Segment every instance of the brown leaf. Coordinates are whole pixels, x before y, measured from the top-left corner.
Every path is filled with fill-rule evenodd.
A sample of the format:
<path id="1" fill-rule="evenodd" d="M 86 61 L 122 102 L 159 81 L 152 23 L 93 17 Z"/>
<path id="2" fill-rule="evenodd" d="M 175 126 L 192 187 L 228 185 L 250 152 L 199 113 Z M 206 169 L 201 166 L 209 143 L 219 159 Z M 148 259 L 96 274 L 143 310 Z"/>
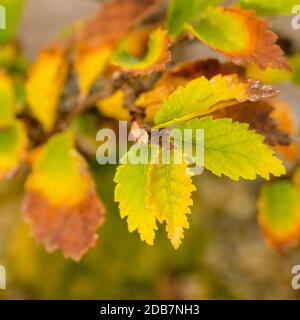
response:
<path id="1" fill-rule="evenodd" d="M 74 36 L 76 42 L 83 42 L 88 43 L 90 47 L 92 46 L 99 47 L 97 46 L 108 44 L 113 45 L 117 44 L 120 39 L 125 36 L 132 27 L 136 25 L 147 17 L 160 7 L 162 1 L 158 0 L 115 0 L 111 1 L 108 1 L 101 5 L 100 9 L 94 17 L 88 20 L 76 30 Z"/>
<path id="2" fill-rule="evenodd" d="M 191 62 L 187 62 L 178 64 L 170 71 L 164 74 L 159 83 L 165 84 L 164 83 L 169 80 L 171 83 L 174 78 L 183 78 L 189 81 L 204 75 L 208 80 L 218 74 L 225 75 L 234 74 L 236 73 L 242 75 L 245 73 L 243 67 L 238 66 L 230 62 L 226 63 L 221 63 L 216 59 L 208 59 L 206 60 L 198 60 Z"/>
<path id="3" fill-rule="evenodd" d="M 212 114 L 214 118 L 231 118 L 235 121 L 247 123 L 249 124 L 251 128 L 264 135 L 268 144 L 274 146 L 278 144 L 285 146 L 291 144 L 291 138 L 287 132 L 278 127 L 276 120 L 273 119 L 271 115 L 274 110 L 274 108 L 270 102 L 264 101 L 263 100 L 254 102 L 247 101 L 227 108 L 221 109 L 216 111 Z"/>
<path id="4" fill-rule="evenodd" d="M 25 184 L 26 196 L 23 206 L 25 217 L 31 225 L 35 239 L 39 242 L 43 243 L 48 251 L 53 251 L 58 248 L 61 248 L 65 257 L 69 257 L 75 260 L 79 260 L 84 253 L 94 244 L 97 238 L 96 231 L 98 227 L 103 221 L 105 210 L 101 202 L 97 196 L 94 183 L 88 169 L 85 159 L 79 154 L 75 148 L 75 141 L 74 136 L 71 131 L 66 131 L 52 136 L 42 148 L 36 151 L 32 156 L 32 170 L 28 176 Z"/>
<path id="5" fill-rule="evenodd" d="M 288 62 L 284 56 L 284 52 L 276 43 L 278 36 L 274 33 L 268 29 L 269 25 L 269 21 L 267 20 L 256 18 L 255 11 L 247 10 L 243 12 L 246 22 L 251 30 L 253 36 L 252 43 L 252 53 L 248 56 L 237 56 L 233 58 L 233 62 L 240 62 L 240 59 L 247 63 L 254 62 L 263 69 L 265 69 L 269 66 L 276 68 L 290 70 L 291 72 L 291 67 Z M 232 8 L 233 12 L 241 12 L 241 9 L 237 8 Z"/>
<path id="6" fill-rule="evenodd" d="M 85 174 L 89 182 L 89 188 L 85 196 L 81 202 L 74 206 L 63 205 L 59 206 L 52 205 L 44 196 L 36 192 L 29 192 L 24 201 L 23 206 L 26 220 L 31 224 L 34 238 L 39 242 L 44 243 L 48 252 L 53 252 L 60 247 L 65 257 L 69 257 L 78 262 L 84 253 L 91 247 L 95 245 L 97 238 L 96 230 L 104 222 L 105 208 L 97 196 L 94 184 L 90 176 L 86 172 Z"/>
<path id="7" fill-rule="evenodd" d="M 204 43 L 232 59 L 232 61 L 238 64 L 255 62 L 260 68 L 264 69 L 270 66 L 281 69 L 292 70 L 287 60 L 285 59 L 283 50 L 276 44 L 278 38 L 277 35 L 268 29 L 269 24 L 268 20 L 258 18 L 253 10 L 243 10 L 238 5 L 226 8 L 218 7 L 210 9 L 202 15 L 204 16 L 195 27 L 191 26 L 188 27 L 193 34 Z"/>

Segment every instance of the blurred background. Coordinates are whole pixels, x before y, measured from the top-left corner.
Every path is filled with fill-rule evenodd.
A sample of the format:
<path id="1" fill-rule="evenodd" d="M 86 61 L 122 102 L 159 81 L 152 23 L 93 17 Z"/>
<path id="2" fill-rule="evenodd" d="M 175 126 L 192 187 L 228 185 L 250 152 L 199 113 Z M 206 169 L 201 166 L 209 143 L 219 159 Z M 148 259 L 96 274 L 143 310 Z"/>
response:
<path id="1" fill-rule="evenodd" d="M 117 207 L 113 200 L 114 183 L 112 182 L 115 170 L 114 166 L 100 166 L 91 158 L 91 167 L 97 183 L 97 189 L 107 208 L 107 221 L 99 230 L 99 239 L 96 246 L 83 257 L 80 263 L 65 260 L 59 251 L 48 255 L 41 245 L 37 245 L 30 235 L 30 230 L 22 220 L 21 205 L 25 172 L 21 172 L 9 182 L 0 182 L 0 263 L 7 268 L 7 290 L 0 292 L 1 298 L 6 299 L 254 299 L 300 299 L 300 291 L 293 290 L 291 286 L 291 269 L 293 265 L 300 264 L 300 246 L 292 249 L 283 254 L 279 254 L 268 247 L 261 234 L 257 221 L 256 204 L 259 182 L 233 182 L 225 178 L 218 178 L 206 173 L 196 178 L 198 189 L 193 195 L 194 205 L 190 218 L 190 229 L 186 231 L 183 245 L 176 251 L 171 247 L 162 227 L 158 232 L 155 247 L 149 247 L 140 241 L 137 233 L 131 234 L 127 231 L 126 221 L 120 219 Z M 93 14 L 100 3 L 90 0 L 27 0 L 19 31 L 19 38 L 28 58 L 33 60 L 38 50 L 45 46 L 63 28 L 78 18 Z M 294 49 L 299 51 L 299 31 L 293 31 L 290 26 L 290 17 L 272 19 L 272 28 L 291 41 Z M 300 89 L 290 84 L 281 85 L 283 99 L 288 100 L 294 107 L 297 116 L 300 102 Z M 188 51 L 179 49 L 175 56 L 186 59 L 217 56 L 208 49 L 197 44 L 197 48 Z"/>

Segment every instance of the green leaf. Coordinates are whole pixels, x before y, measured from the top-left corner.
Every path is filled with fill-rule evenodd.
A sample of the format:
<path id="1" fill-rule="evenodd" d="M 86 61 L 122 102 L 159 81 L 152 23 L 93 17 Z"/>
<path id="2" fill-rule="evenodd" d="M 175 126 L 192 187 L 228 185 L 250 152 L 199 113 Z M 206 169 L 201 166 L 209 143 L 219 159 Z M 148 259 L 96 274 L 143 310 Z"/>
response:
<path id="1" fill-rule="evenodd" d="M 15 35 L 16 30 L 18 26 L 19 20 L 20 19 L 24 3 L 24 0 L 1 0 L 0 5 L 4 6 L 6 14 L 6 29 L 0 29 L 0 43 L 2 44 L 7 42 L 11 40 Z"/>
<path id="2" fill-rule="evenodd" d="M 244 9 L 250 9 L 255 10 L 257 15 L 264 16 L 288 15 L 292 15 L 292 9 L 295 5 L 299 4 L 299 0 L 263 0 L 265 1 L 257 0 L 239 0 L 239 2 Z"/>
<path id="3" fill-rule="evenodd" d="M 292 244 L 299 239 L 300 229 L 300 218 L 299 193 L 290 181 L 277 181 L 270 184 L 263 185 L 260 194 L 258 202 L 258 215 L 261 227 L 268 242 L 272 245 L 278 248 L 288 244 Z"/>
<path id="4" fill-rule="evenodd" d="M 27 138 L 24 126 L 20 121 L 17 120 L 8 128 L 0 130 L 0 180 L 4 178 L 9 177 L 14 174 L 18 167 L 20 163 L 24 160 L 27 143 Z"/>
<path id="5" fill-rule="evenodd" d="M 256 81 L 242 81 L 235 75 L 224 76 L 218 75 L 209 80 L 204 77 L 201 77 L 188 83 L 185 87 L 180 87 L 170 95 L 166 102 L 162 106 L 156 115 L 154 121 L 158 128 L 167 126 L 196 117 L 208 114 L 218 109 L 249 100 L 257 100 L 261 97 L 272 97 L 276 92 L 270 87 L 261 87 Z"/>
<path id="6" fill-rule="evenodd" d="M 156 227 L 156 219 L 161 223 L 166 222 L 166 229 L 169 239 L 176 250 L 179 247 L 183 238 L 184 229 L 189 227 L 186 215 L 190 213 L 190 207 L 193 203 L 191 199 L 191 194 L 195 189 L 191 177 L 187 173 L 188 167 L 181 150 L 177 150 L 179 153 L 172 151 L 166 155 L 167 149 L 161 149 L 159 154 L 159 147 L 150 148 L 149 145 L 135 144 L 122 160 L 127 159 L 126 163 L 119 166 L 114 180 L 117 184 L 115 191 L 115 201 L 119 203 L 120 213 L 122 218 L 127 217 L 128 228 L 130 232 L 137 230 L 140 234 L 141 240 L 152 246 L 154 241 Z M 130 161 L 135 154 L 143 154 L 141 163 L 135 165 Z M 170 163 L 162 164 L 157 164 L 153 160 L 157 158 L 161 159 L 165 156 L 170 159 Z M 175 158 L 181 161 L 175 163 Z"/>
<path id="7" fill-rule="evenodd" d="M 202 14 L 208 7 L 217 5 L 224 0 L 214 0 L 210 1 L 204 0 L 192 0 L 188 1 L 184 0 L 171 0 L 169 4 L 168 11 L 167 23 L 169 34 L 172 36 L 179 36 L 184 30 L 184 26 L 186 22 L 191 22 Z"/>
<path id="8" fill-rule="evenodd" d="M 141 59 L 135 57 L 131 55 L 127 52 L 123 50 L 122 46 L 113 53 L 111 61 L 115 66 L 121 67 L 123 71 L 137 75 L 141 75 L 148 74 L 152 72 L 164 70 L 166 66 L 170 59 L 169 44 L 169 40 L 167 36 L 167 32 L 165 30 L 158 28 L 151 33 L 149 37 L 148 50 L 145 56 Z"/>
<path id="9" fill-rule="evenodd" d="M 66 204 L 73 205 L 79 203 L 87 192 L 88 184 L 86 180 L 82 178 L 82 161 L 79 155 L 74 149 L 74 139 L 72 133 L 68 131 L 54 135 L 45 145 L 44 145 L 33 165 L 33 170 L 26 183 L 28 190 L 42 194 L 50 203 L 57 205 Z"/>
<path id="10" fill-rule="evenodd" d="M 269 181 L 270 175 L 279 176 L 286 172 L 282 162 L 273 155 L 274 153 L 267 145 L 263 143 L 264 137 L 249 129 L 249 125 L 244 123 L 232 122 L 232 119 L 226 118 L 214 120 L 212 117 L 207 117 L 193 120 L 189 122 L 176 127 L 182 131 L 182 135 L 184 138 L 184 129 L 193 129 L 193 139 L 194 147 L 204 148 L 204 167 L 213 173 L 218 176 L 225 175 L 233 180 L 237 180 L 241 177 L 245 179 L 254 180 L 257 174 Z M 195 139 L 195 135 L 196 129 L 204 129 L 204 146 L 201 140 L 197 146 Z M 191 144 L 191 141 L 186 142 Z"/>
<path id="11" fill-rule="evenodd" d="M 268 23 L 264 20 L 260 19 L 256 17 L 254 11 L 248 10 L 243 10 L 237 6 L 225 8 L 220 7 L 214 8 L 209 8 L 201 17 L 195 25 L 188 24 L 187 29 L 197 38 L 205 44 L 222 53 L 237 64 L 248 63 L 252 62 L 257 64 L 260 68 L 264 69 L 270 65 L 276 68 L 290 70 L 290 65 L 284 57 L 284 53 L 278 45 L 276 45 L 277 36 L 268 29 Z"/>
<path id="12" fill-rule="evenodd" d="M 147 190 L 150 164 L 134 164 L 130 163 L 120 165 L 117 170 L 114 180 L 117 184 L 115 191 L 115 201 L 119 203 L 119 207 L 121 218 L 127 217 L 128 230 L 131 232 L 138 230 L 141 240 L 150 245 L 153 245 L 155 234 L 155 230 L 157 229 L 155 216 L 153 212 L 148 209 L 147 203 L 148 195 Z M 129 157 L 133 152 L 133 148 L 125 155 L 124 159 Z M 141 152 L 146 152 L 145 148 L 149 148 L 146 146 L 141 148 Z"/>
<path id="13" fill-rule="evenodd" d="M 149 196 L 148 201 L 150 210 L 154 213 L 157 219 L 161 222 L 166 221 L 166 231 L 171 242 L 175 249 L 179 247 L 184 236 L 184 228 L 189 228 L 189 224 L 186 215 L 191 213 L 190 208 L 189 208 L 193 203 L 191 197 L 191 193 L 196 190 L 196 189 L 192 182 L 191 176 L 187 175 L 187 164 L 182 156 L 182 164 L 174 164 L 174 152 L 170 152 L 170 164 L 153 164 L 149 171 L 149 182 L 148 186 Z"/>

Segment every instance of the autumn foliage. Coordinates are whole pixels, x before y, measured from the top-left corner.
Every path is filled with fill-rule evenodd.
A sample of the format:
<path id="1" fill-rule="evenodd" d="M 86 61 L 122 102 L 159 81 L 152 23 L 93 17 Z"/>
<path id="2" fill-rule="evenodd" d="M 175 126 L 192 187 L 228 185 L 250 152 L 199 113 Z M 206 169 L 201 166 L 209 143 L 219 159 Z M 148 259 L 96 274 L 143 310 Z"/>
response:
<path id="1" fill-rule="evenodd" d="M 284 14 L 284 1 L 277 1 L 273 8 L 257 7 L 257 1 L 238 1 L 227 7 L 222 1 L 170 0 L 167 8 L 162 0 L 112 0 L 103 1 L 95 15 L 74 23 L 67 34 L 58 37 L 41 50 L 32 63 L 24 62 L 22 54 L 12 36 L 1 38 L 0 71 L 0 179 L 10 179 L 22 165 L 26 164 L 28 172 L 26 180 L 23 206 L 24 218 L 30 225 L 34 238 L 50 252 L 60 248 L 64 256 L 78 261 L 91 246 L 96 244 L 98 228 L 110 217 L 97 193 L 93 178 L 89 170 L 89 157 L 95 157 L 97 129 L 107 127 L 116 129 L 118 120 L 129 120 L 134 127 L 150 130 L 168 129 L 169 134 L 174 129 L 203 129 L 205 133 L 204 144 L 205 159 L 202 166 L 218 177 L 225 176 L 233 180 L 245 179 L 255 180 L 259 177 L 270 182 L 262 184 L 258 202 L 258 219 L 267 240 L 278 249 L 296 242 L 300 235 L 300 202 L 299 171 L 297 164 L 296 126 L 290 106 L 280 98 L 280 90 L 263 81 L 276 73 L 276 81 L 286 80 L 299 81 L 295 72 L 299 59 L 295 56 L 287 57 L 277 42 L 278 36 L 269 29 L 269 20 L 258 15 Z M 182 164 L 120 164 L 115 175 L 115 200 L 118 204 L 121 218 L 126 218 L 129 232 L 137 231 L 142 241 L 153 246 L 158 226 L 164 223 L 168 239 L 176 250 L 182 243 L 185 229 L 192 228 L 188 218 L 192 211 L 192 193 L 197 189 L 188 170 L 190 164 L 185 160 L 187 155 L 182 153 Z M 172 59 L 177 47 L 197 42 L 207 46 L 220 53 L 220 60 L 211 59 L 182 62 Z M 158 154 L 164 154 L 164 146 L 159 146 Z M 142 148 L 150 148 L 149 143 L 140 143 Z M 287 160 L 294 171 L 287 170 Z M 135 151 L 132 147 L 124 157 Z"/>

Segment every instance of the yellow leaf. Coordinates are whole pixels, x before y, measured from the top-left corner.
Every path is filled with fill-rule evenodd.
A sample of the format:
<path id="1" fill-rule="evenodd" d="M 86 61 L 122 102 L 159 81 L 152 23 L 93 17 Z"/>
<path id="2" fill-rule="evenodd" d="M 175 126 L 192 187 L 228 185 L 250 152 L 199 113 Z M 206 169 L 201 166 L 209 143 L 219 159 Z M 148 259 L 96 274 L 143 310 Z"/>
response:
<path id="1" fill-rule="evenodd" d="M 27 188 L 35 192 L 41 193 L 53 205 L 67 204 L 71 206 L 77 204 L 82 200 L 88 188 L 88 184 L 86 180 L 82 179 L 81 168 L 82 164 L 81 158 L 77 152 L 73 149 L 74 139 L 70 132 L 66 132 L 66 133 L 53 136 L 47 144 L 39 152 L 33 166 L 33 171 L 29 176 L 26 183 Z"/>
<path id="2" fill-rule="evenodd" d="M 178 122 L 184 121 L 211 113 L 217 110 L 246 101 L 257 101 L 263 98 L 269 98 L 278 94 L 278 91 L 269 86 L 263 86 L 260 82 L 251 79 L 245 80 L 240 79 L 236 74 L 223 76 L 219 74 L 209 80 L 203 76 L 190 82 L 184 87 L 180 87 L 170 95 L 154 118 L 157 129 L 158 128 L 169 126 Z"/>
<path id="3" fill-rule="evenodd" d="M 25 130 L 23 123 L 16 119 L 13 124 L 9 127 L 5 129 L 0 130 L 0 180 L 9 177 L 14 174 L 17 169 L 19 165 L 25 158 L 27 143 L 27 138 Z"/>
<path id="4" fill-rule="evenodd" d="M 155 234 L 155 230 L 157 229 L 155 216 L 153 212 L 149 210 L 147 203 L 148 193 L 147 194 L 148 175 L 150 164 L 138 164 L 126 163 L 128 164 L 123 164 L 118 167 L 114 180 L 117 184 L 115 191 L 115 201 L 119 203 L 119 207 L 121 218 L 127 217 L 127 221 L 129 232 L 132 232 L 138 230 L 141 240 L 150 245 L 153 245 Z M 132 148 L 129 153 L 133 152 Z M 125 157 L 129 157 L 127 153 Z M 143 147 L 148 149 L 148 146 Z M 143 148 L 142 151 L 146 151 Z"/>
<path id="5" fill-rule="evenodd" d="M 171 164 L 155 164 L 151 161 L 158 157 L 163 157 L 157 148 L 151 149 L 149 145 L 135 144 L 122 160 L 123 164 L 118 167 L 114 180 L 117 184 L 115 191 L 115 201 L 119 202 L 119 206 L 121 218 L 127 217 L 128 230 L 131 232 L 138 230 L 141 240 L 152 246 L 155 238 L 155 230 L 157 230 L 156 219 L 161 223 L 166 221 L 166 230 L 173 246 L 177 249 L 181 243 L 183 236 L 183 228 L 188 228 L 188 223 L 186 215 L 190 213 L 189 205 L 192 206 L 191 194 L 195 189 L 190 176 L 186 174 L 188 168 L 183 156 L 182 151 L 179 151 L 182 158 L 182 164 L 174 164 L 174 152 L 170 154 Z M 133 155 L 142 155 L 142 162 L 134 164 L 130 161 Z M 124 164 L 125 159 L 128 161 Z"/>
<path id="6" fill-rule="evenodd" d="M 160 82 L 155 86 L 155 88 L 149 91 L 142 93 L 135 102 L 137 106 L 144 108 L 146 113 L 146 121 L 153 121 L 156 114 L 159 110 L 161 106 L 164 101 L 178 86 L 183 85 L 187 83 L 187 79 L 177 78 L 173 78 L 172 81 L 164 83 Z"/>
<path id="7" fill-rule="evenodd" d="M 62 88 L 68 73 L 69 62 L 68 59 L 68 53 L 58 45 L 54 45 L 49 48 L 42 50 L 34 64 L 31 66 L 26 86 L 27 99 L 34 117 L 41 122 L 46 131 L 51 131 L 56 120 L 56 115 Z"/>
<path id="8" fill-rule="evenodd" d="M 125 95 L 123 90 L 119 89 L 110 96 L 99 100 L 97 103 L 98 110 L 99 110 L 101 114 L 108 118 L 112 118 L 118 120 L 130 120 L 130 115 L 128 109 L 125 108 Z"/>
<path id="9" fill-rule="evenodd" d="M 80 156 L 74 148 L 74 143 L 73 138 L 69 131 L 53 136 L 37 157 L 33 165 L 33 169 L 26 182 L 26 195 L 23 206 L 26 218 L 30 223 L 32 227 L 34 236 L 38 242 L 43 242 L 50 253 L 60 247 L 65 257 L 69 257 L 78 261 L 88 248 L 94 245 L 97 239 L 96 230 L 103 222 L 105 210 L 100 200 L 98 199 L 93 181 L 88 171 L 85 160 Z"/>
<path id="10" fill-rule="evenodd" d="M 146 121 L 152 121 L 159 110 L 163 103 L 173 91 L 177 89 L 177 88 L 186 84 L 190 81 L 204 75 L 208 79 L 219 74 L 225 75 L 234 73 L 238 71 L 236 66 L 230 63 L 221 64 L 218 60 L 212 59 L 208 59 L 206 60 L 199 60 L 185 63 L 181 63 L 175 66 L 172 70 L 165 72 L 161 78 L 156 82 L 154 88 L 141 94 L 136 101 L 136 105 L 145 109 L 146 117 Z"/>
<path id="11" fill-rule="evenodd" d="M 175 249 L 179 247 L 184 236 L 184 228 L 189 228 L 188 221 L 186 215 L 191 213 L 190 208 L 189 208 L 193 203 L 191 197 L 191 193 L 196 190 L 192 182 L 191 176 L 187 175 L 187 171 L 188 167 L 182 154 L 182 164 L 175 164 L 174 161 L 169 164 L 153 164 L 149 170 L 149 178 L 148 189 L 149 195 L 147 201 L 149 208 L 160 222 L 166 222 L 166 231 L 171 242 Z M 170 159 L 174 159 L 174 153 L 171 151 Z"/>
<path id="12" fill-rule="evenodd" d="M 86 46 L 85 47 L 84 43 L 78 47 L 76 56 L 75 67 L 76 72 L 78 76 L 78 81 L 80 90 L 83 95 L 87 95 L 96 80 L 105 70 L 108 65 L 112 50 L 109 45 L 100 46 L 95 48 Z"/>
<path id="13" fill-rule="evenodd" d="M 248 64 L 246 67 L 246 75 L 247 77 L 257 79 L 261 81 L 266 84 L 276 84 L 285 81 L 291 80 L 292 76 L 292 73 L 286 70 L 275 68 L 269 66 L 264 70 L 263 70 L 257 66 L 258 65 L 251 63 L 253 64 Z"/>
<path id="14" fill-rule="evenodd" d="M 264 142 L 264 137 L 249 129 L 249 125 L 245 123 L 234 122 L 228 118 L 214 119 L 211 117 L 202 117 L 179 125 L 175 129 L 180 129 L 183 137 L 185 129 L 191 129 L 194 134 L 198 128 L 204 130 L 204 140 L 197 141 L 195 133 L 191 140 L 184 140 L 193 145 L 193 149 L 198 148 L 204 150 L 204 167 L 216 175 L 219 176 L 225 175 L 233 180 L 238 180 L 242 178 L 255 181 L 257 174 L 269 181 L 270 175 L 281 176 L 287 172 L 281 161 L 274 156 L 274 151 L 267 146 Z M 193 159 L 193 151 L 186 151 L 189 158 Z"/>

